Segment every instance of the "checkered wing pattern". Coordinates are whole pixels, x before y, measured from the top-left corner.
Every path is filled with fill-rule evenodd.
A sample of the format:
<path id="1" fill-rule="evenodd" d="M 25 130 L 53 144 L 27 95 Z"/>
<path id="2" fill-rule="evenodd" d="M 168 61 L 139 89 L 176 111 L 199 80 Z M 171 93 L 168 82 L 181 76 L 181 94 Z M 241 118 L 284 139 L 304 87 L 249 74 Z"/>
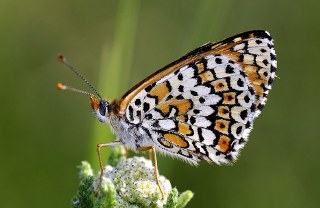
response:
<path id="1" fill-rule="evenodd" d="M 158 150 L 164 153 L 182 158 L 194 164 L 201 160 L 218 163 L 229 163 L 236 159 L 240 150 L 246 143 L 254 120 L 260 113 L 266 102 L 267 96 L 275 77 L 276 63 L 276 57 L 271 36 L 265 31 L 249 31 L 214 44 L 209 43 L 193 51 L 176 61 L 153 74 L 130 90 L 119 102 L 119 114 L 123 114 L 129 123 L 143 129 L 149 136 Z"/>

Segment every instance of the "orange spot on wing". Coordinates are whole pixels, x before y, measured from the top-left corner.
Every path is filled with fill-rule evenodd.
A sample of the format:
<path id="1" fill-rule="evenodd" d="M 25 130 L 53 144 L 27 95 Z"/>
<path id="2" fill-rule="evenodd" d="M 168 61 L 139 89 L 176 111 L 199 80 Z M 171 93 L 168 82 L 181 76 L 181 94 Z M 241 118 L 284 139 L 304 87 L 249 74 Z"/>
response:
<path id="1" fill-rule="evenodd" d="M 214 81 L 212 82 L 212 86 L 213 86 L 216 92 L 225 91 L 229 89 L 227 82 L 223 79 L 219 79 L 221 80 Z"/>
<path id="2" fill-rule="evenodd" d="M 202 83 L 209 82 L 207 81 L 212 81 L 214 79 L 213 75 L 211 71 L 207 71 L 203 73 L 202 73 L 199 75 L 202 81 Z"/>
<path id="3" fill-rule="evenodd" d="M 190 126 L 184 123 L 180 123 L 179 121 L 178 125 L 178 129 L 179 133 L 183 134 L 185 135 L 190 134 L 193 132 L 190 130 Z"/>
<path id="4" fill-rule="evenodd" d="M 230 110 L 228 106 L 219 106 L 218 109 L 218 114 L 216 114 L 220 117 L 225 118 L 227 119 L 230 118 Z"/>
<path id="5" fill-rule="evenodd" d="M 219 149 L 220 151 L 224 153 L 228 151 L 230 147 L 230 143 L 231 139 L 230 138 L 225 136 L 221 136 L 218 143 Z"/>
<path id="6" fill-rule="evenodd" d="M 165 146 L 165 147 L 172 148 L 172 144 L 166 140 L 162 138 L 158 140 L 161 144 Z"/>
<path id="7" fill-rule="evenodd" d="M 204 64 L 201 62 L 197 62 L 195 63 L 198 69 L 199 74 L 200 73 L 204 71 L 205 69 Z"/>
<path id="8" fill-rule="evenodd" d="M 157 108 L 163 112 L 164 114 L 168 114 L 170 109 L 170 106 L 173 106 L 177 108 L 178 112 L 177 114 L 180 115 L 184 114 L 190 110 L 191 106 L 191 102 L 188 100 L 180 100 L 174 99 L 172 100 L 159 105 Z"/>
<path id="9" fill-rule="evenodd" d="M 227 92 L 229 93 L 224 93 L 223 96 L 223 103 L 226 104 L 235 104 L 236 98 L 235 100 L 236 94 L 235 92 Z"/>
<path id="10" fill-rule="evenodd" d="M 168 140 L 174 144 L 180 147 L 184 148 L 188 147 L 188 145 L 187 141 L 186 141 L 180 136 L 175 134 L 167 133 L 168 134 L 164 134 L 164 138 Z"/>
<path id="11" fill-rule="evenodd" d="M 180 100 L 178 101 L 173 103 L 178 109 L 179 110 L 178 115 L 184 114 L 188 112 L 190 110 L 191 106 L 191 104 L 189 100 Z"/>
<path id="12" fill-rule="evenodd" d="M 228 134 L 229 122 L 229 121 L 221 119 L 217 120 L 216 119 L 215 125 L 215 129 L 220 132 L 226 134 Z"/>
<path id="13" fill-rule="evenodd" d="M 159 85 L 154 87 L 150 92 L 149 94 L 152 96 L 156 96 L 158 98 L 158 102 L 160 102 L 167 96 L 169 92 L 169 88 L 167 86 L 166 82 L 164 82 L 160 84 Z"/>

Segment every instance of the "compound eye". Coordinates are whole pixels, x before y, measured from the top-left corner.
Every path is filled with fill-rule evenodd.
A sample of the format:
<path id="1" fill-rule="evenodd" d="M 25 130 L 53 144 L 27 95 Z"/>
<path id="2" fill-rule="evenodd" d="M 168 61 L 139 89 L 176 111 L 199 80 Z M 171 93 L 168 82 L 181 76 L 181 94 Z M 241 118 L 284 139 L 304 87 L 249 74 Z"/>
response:
<path id="1" fill-rule="evenodd" d="M 106 103 L 100 103 L 99 107 L 99 111 L 102 116 L 105 116 L 106 112 Z"/>

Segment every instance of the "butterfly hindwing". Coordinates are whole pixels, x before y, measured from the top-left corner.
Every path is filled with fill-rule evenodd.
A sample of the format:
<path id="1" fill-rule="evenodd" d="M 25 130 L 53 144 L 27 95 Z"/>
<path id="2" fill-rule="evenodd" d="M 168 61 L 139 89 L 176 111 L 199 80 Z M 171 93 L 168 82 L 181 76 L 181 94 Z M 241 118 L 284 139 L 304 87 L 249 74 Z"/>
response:
<path id="1" fill-rule="evenodd" d="M 119 114 L 123 114 L 129 123 L 140 126 L 148 131 L 153 142 L 162 152 L 185 159 L 194 163 L 201 159 L 218 163 L 228 163 L 236 158 L 240 150 L 246 142 L 254 120 L 259 114 L 266 101 L 267 95 L 275 76 L 276 62 L 272 39 L 266 31 L 252 31 L 235 36 L 214 44 L 207 44 L 189 53 L 180 59 L 155 73 L 129 91 L 122 99 L 119 104 Z"/>

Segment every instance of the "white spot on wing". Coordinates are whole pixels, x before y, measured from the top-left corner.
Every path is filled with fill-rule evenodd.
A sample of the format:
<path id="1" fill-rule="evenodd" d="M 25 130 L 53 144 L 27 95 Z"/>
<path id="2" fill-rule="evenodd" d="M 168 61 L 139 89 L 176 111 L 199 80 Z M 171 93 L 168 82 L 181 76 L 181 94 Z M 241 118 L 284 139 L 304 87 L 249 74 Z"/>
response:
<path id="1" fill-rule="evenodd" d="M 163 120 L 159 120 L 159 125 L 162 129 L 169 130 L 174 129 L 176 126 L 174 122 L 172 121 L 174 120 L 169 119 L 165 119 Z"/>
<path id="2" fill-rule="evenodd" d="M 243 43 L 239 44 L 238 44 L 233 47 L 234 52 L 235 51 L 242 50 L 245 46 L 245 44 Z"/>
<path id="3" fill-rule="evenodd" d="M 212 69 L 220 65 L 224 65 L 229 60 L 227 57 L 223 56 L 217 56 L 212 55 L 205 57 L 207 60 L 207 67 L 208 69 Z M 217 58 L 221 59 L 221 64 L 217 64 L 216 61 Z"/>
<path id="4" fill-rule="evenodd" d="M 204 127 L 205 128 L 210 126 L 211 124 L 211 122 L 207 119 L 204 117 L 194 116 L 195 118 L 195 123 L 193 125 L 200 127 Z"/>
<path id="5" fill-rule="evenodd" d="M 241 91 L 249 90 L 248 89 L 248 83 L 244 76 L 240 75 L 236 75 L 238 76 L 231 76 L 230 81 L 231 87 L 236 90 Z M 238 85 L 241 83 L 243 85 Z"/>
<path id="6" fill-rule="evenodd" d="M 207 145 L 211 145 L 213 144 L 213 140 L 217 138 L 216 137 L 211 130 L 206 129 L 202 129 L 202 135 L 204 139 L 202 142 L 203 144 Z"/>
<path id="7" fill-rule="evenodd" d="M 246 124 L 248 120 L 248 116 L 250 113 L 250 109 L 236 106 L 235 106 L 231 108 L 231 115 L 234 120 L 241 123 Z M 244 119 L 240 116 L 242 112 L 242 115 L 246 110 L 247 112 L 247 113 L 243 115 L 246 115 Z"/>
<path id="8" fill-rule="evenodd" d="M 243 91 L 242 93 L 237 96 L 237 99 L 240 105 L 247 108 L 250 108 L 251 106 L 255 101 L 255 96 L 253 95 L 248 91 Z M 246 101 L 249 100 L 249 102 Z"/>
<path id="9" fill-rule="evenodd" d="M 216 105 L 222 98 L 219 96 L 215 94 L 209 94 L 211 95 L 203 96 L 201 97 L 205 100 L 204 101 L 203 103 L 200 102 L 200 98 L 193 100 L 193 102 L 194 106 L 205 105 Z"/>
<path id="10" fill-rule="evenodd" d="M 242 132 L 244 131 L 245 127 L 245 125 L 240 123 L 234 123 L 231 127 L 231 132 L 234 137 L 238 139 L 240 139 L 242 136 Z M 242 128 L 240 133 L 238 134 L 237 135 L 237 130 L 239 127 Z"/>

